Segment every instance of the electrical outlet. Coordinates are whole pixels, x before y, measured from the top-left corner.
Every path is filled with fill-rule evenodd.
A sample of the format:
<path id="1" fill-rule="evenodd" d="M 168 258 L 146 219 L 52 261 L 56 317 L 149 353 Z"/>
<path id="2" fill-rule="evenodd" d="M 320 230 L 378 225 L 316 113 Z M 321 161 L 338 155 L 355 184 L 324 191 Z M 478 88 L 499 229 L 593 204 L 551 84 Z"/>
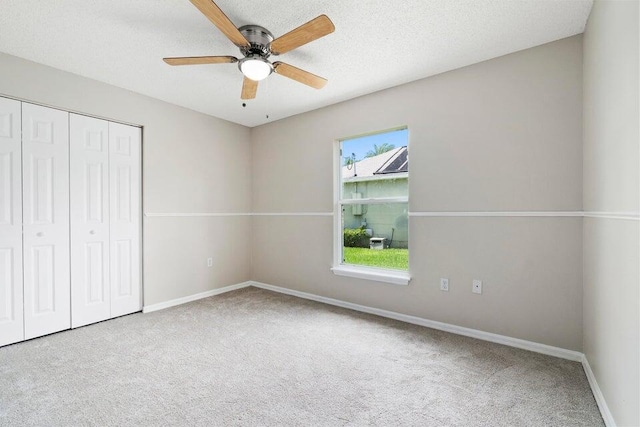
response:
<path id="1" fill-rule="evenodd" d="M 472 292 L 478 294 L 482 294 L 482 281 L 480 280 L 474 279 L 472 285 Z"/>
<path id="2" fill-rule="evenodd" d="M 440 290 L 443 291 L 449 291 L 449 280 L 446 278 L 441 278 L 440 281 Z"/>
<path id="3" fill-rule="evenodd" d="M 207 261 L 207 265 L 208 267 L 212 267 L 213 265 L 213 258 L 208 258 Z"/>

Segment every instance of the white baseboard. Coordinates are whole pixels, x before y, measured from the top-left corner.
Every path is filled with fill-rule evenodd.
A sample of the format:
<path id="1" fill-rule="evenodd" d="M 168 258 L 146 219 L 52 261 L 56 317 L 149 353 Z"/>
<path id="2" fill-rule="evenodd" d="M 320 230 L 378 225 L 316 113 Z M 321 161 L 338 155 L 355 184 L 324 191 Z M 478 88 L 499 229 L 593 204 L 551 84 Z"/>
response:
<path id="1" fill-rule="evenodd" d="M 557 357 L 564 359 L 581 362 L 584 355 L 579 352 L 529 341 L 496 334 L 450 324 L 385 310 L 342 301 L 317 295 L 262 283 L 250 281 L 251 286 L 265 289 L 306 299 L 376 315 L 426 327 L 496 343 Z"/>
<path id="2" fill-rule="evenodd" d="M 589 364 L 587 357 L 583 354 L 581 362 L 597 404 L 606 426 L 609 427 L 616 427 L 616 424 L 603 396 L 596 379 L 594 374 Z"/>
<path id="3" fill-rule="evenodd" d="M 245 282 L 243 283 L 235 284 L 188 296 L 171 300 L 165 302 L 149 305 L 143 307 L 143 313 L 148 313 L 179 305 L 220 294 L 243 288 L 251 286 L 252 282 Z"/>

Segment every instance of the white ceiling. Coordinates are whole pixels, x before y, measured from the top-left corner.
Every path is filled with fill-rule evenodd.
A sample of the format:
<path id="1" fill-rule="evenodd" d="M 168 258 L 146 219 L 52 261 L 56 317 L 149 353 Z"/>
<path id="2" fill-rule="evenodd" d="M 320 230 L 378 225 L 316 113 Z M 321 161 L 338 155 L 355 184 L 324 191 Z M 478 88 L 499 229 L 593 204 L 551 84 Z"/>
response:
<path id="1" fill-rule="evenodd" d="M 285 0 L 215 0 L 218 5 L 236 25 L 257 24 L 267 28 L 277 37 L 322 13 L 328 15 L 335 24 L 336 32 L 289 53 L 274 58 L 325 77 L 330 81 L 324 89 L 316 90 L 275 74 L 260 84 L 257 97 L 243 108 L 240 98 L 242 76 L 235 64 L 170 67 L 160 59 L 170 56 L 230 55 L 241 57 L 237 48 L 187 0 L 55 0 L 1 0 L 0 5 L 0 51 L 111 84 L 251 127 L 450 70 L 584 32 L 593 0 Z"/>

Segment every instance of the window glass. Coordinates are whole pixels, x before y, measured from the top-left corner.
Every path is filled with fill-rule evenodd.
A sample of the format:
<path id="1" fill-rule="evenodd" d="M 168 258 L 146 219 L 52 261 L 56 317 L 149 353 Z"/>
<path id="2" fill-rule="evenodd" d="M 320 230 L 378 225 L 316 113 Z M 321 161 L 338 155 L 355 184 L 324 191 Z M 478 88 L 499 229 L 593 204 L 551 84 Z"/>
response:
<path id="1" fill-rule="evenodd" d="M 342 205 L 343 253 L 343 264 L 358 265 L 390 269 L 408 270 L 408 203 L 386 203 L 382 204 Z"/>
<path id="2" fill-rule="evenodd" d="M 409 166 L 408 143 L 408 128 L 394 130 L 340 141 L 340 194 L 339 205 L 341 212 L 341 235 L 336 237 L 342 241 L 340 258 L 343 264 L 400 270 L 408 270 L 408 176 Z M 363 203 L 356 203 L 359 199 L 363 199 Z"/>

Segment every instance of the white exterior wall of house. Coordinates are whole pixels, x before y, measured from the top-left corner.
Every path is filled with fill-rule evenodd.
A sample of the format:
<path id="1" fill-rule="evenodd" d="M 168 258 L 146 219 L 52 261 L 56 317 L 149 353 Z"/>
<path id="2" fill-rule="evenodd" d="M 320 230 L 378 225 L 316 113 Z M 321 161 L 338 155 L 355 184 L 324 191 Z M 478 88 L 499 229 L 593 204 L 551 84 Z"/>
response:
<path id="1" fill-rule="evenodd" d="M 357 205 L 345 206 L 343 228 L 358 228 L 362 226 L 372 229 L 374 237 L 383 237 L 387 239 L 386 243 L 393 248 L 408 248 L 408 221 L 407 217 L 408 209 L 407 204 L 389 204 L 387 205 Z M 391 197 L 408 194 L 408 179 L 405 172 L 401 178 L 378 179 L 344 182 L 343 189 L 346 198 L 352 198 L 355 193 L 359 194 L 361 198 L 382 197 Z"/>

